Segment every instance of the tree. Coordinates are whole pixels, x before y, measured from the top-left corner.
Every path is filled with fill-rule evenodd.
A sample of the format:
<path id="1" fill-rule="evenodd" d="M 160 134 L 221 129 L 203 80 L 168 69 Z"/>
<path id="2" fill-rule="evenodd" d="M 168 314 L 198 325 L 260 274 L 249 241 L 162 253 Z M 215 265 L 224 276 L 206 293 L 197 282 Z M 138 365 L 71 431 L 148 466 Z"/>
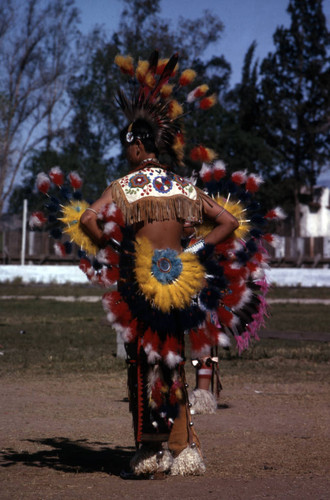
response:
<path id="1" fill-rule="evenodd" d="M 291 24 L 289 28 L 279 27 L 274 35 L 275 52 L 268 55 L 261 64 L 262 111 L 264 115 L 264 124 L 263 133 L 269 145 L 279 153 L 277 169 L 273 174 L 275 179 L 281 178 L 282 183 L 291 187 L 291 196 L 295 209 L 295 232 L 298 237 L 300 222 L 299 203 L 303 186 L 307 186 L 312 190 L 319 175 L 329 159 L 330 137 L 330 125 L 329 121 L 330 105 L 329 91 L 330 85 L 329 44 L 330 40 L 322 7 L 322 0 L 290 0 L 287 10 L 291 17 Z"/>
<path id="2" fill-rule="evenodd" d="M 201 57 L 210 44 L 217 41 L 220 37 L 224 28 L 223 24 L 219 18 L 206 9 L 200 19 L 192 20 L 180 17 L 176 29 L 170 29 L 171 21 L 166 19 L 162 19 L 158 14 L 160 10 L 160 0 L 124 0 L 125 7 L 121 15 L 119 30 L 115 34 L 115 39 L 117 40 L 119 48 L 133 56 L 137 56 L 147 59 L 153 49 L 158 49 L 166 57 L 177 50 L 180 54 L 180 61 L 190 64 Z"/>
<path id="3" fill-rule="evenodd" d="M 47 149 L 51 147 L 52 142 L 59 134 L 70 109 L 65 97 L 68 80 L 78 61 L 73 56 L 73 44 L 78 38 L 77 22 L 78 16 L 73 0 L 62 0 L 43 2 L 43 0 L 8 0 L 0 4 L 0 67 L 1 71 L 0 88 L 0 214 L 10 194 L 17 176 L 26 157 L 39 145 L 43 143 Z"/>
<path id="4" fill-rule="evenodd" d="M 200 63 L 200 58 L 206 48 L 220 37 L 223 27 L 221 20 L 205 11 L 203 18 L 193 21 L 180 19 L 178 29 L 170 29 L 170 22 L 158 16 L 160 0 L 124 0 L 124 7 L 121 17 L 119 27 L 110 37 L 102 30 L 94 34 L 90 56 L 82 66 L 80 72 L 76 72 L 70 79 L 69 93 L 72 110 L 71 118 L 58 152 L 62 154 L 60 166 L 66 171 L 69 164 L 74 165 L 91 189 L 90 198 L 96 193 L 100 194 L 107 182 L 125 170 L 127 165 L 119 143 L 119 132 L 125 124 L 125 120 L 116 103 L 115 98 L 118 86 L 123 85 L 127 88 L 128 79 L 121 74 L 119 69 L 114 63 L 114 58 L 118 53 L 131 55 L 137 63 L 138 58 L 148 58 L 154 48 L 160 48 L 160 57 L 167 57 L 176 51 L 180 51 L 180 64 L 184 67 L 191 63 L 200 72 L 206 68 L 212 81 L 212 90 L 228 82 L 230 68 L 223 58 L 215 58 L 207 64 Z M 51 156 L 33 153 L 33 160 L 27 162 L 25 171 L 27 180 L 35 176 L 35 167 L 47 162 Z M 20 196 L 17 190 L 10 209 L 18 205 Z M 223 75 L 215 76 L 215 69 L 223 71 Z M 44 165 L 43 171 L 52 165 Z"/>
<path id="5" fill-rule="evenodd" d="M 199 59 L 195 59 L 196 54 L 202 55 L 206 48 L 220 37 L 223 27 L 221 21 L 216 17 L 205 11 L 203 18 L 195 21 L 185 20 L 179 20 L 178 29 L 172 30 L 168 21 L 158 16 L 160 0 L 124 0 L 125 5 L 120 19 L 119 28 L 109 39 L 105 33 L 101 33 L 95 43 L 95 49 L 90 60 L 82 69 L 82 73 L 71 78 L 70 93 L 74 109 L 74 115 L 68 131 L 71 145 L 66 144 L 66 148 L 74 145 L 76 151 L 82 162 L 92 154 L 91 146 L 96 142 L 81 141 L 82 134 L 87 132 L 97 140 L 100 152 L 107 165 L 108 180 L 126 170 L 126 161 L 121 149 L 119 141 L 119 132 L 125 124 L 125 120 L 116 103 L 115 98 L 118 86 L 122 85 L 127 88 L 128 78 L 124 77 L 114 63 L 115 56 L 119 53 L 124 54 L 130 54 L 136 61 L 140 58 L 148 58 L 153 49 L 160 48 L 160 57 L 166 57 L 177 51 L 180 51 L 180 65 L 192 64 L 199 72 L 204 68 Z M 97 185 L 100 192 L 104 187 L 104 183 Z M 208 66 L 219 64 L 214 61 Z"/>
<path id="6" fill-rule="evenodd" d="M 265 142 L 261 131 L 262 115 L 260 108 L 260 98 L 258 84 L 258 61 L 254 61 L 254 55 L 256 47 L 256 42 L 252 42 L 245 55 L 242 70 L 242 76 L 241 81 L 225 94 L 223 106 L 224 110 L 221 126 L 216 140 L 217 148 L 223 160 L 228 163 L 230 170 L 246 170 L 264 175 L 271 167 L 273 161 L 274 153 Z"/>

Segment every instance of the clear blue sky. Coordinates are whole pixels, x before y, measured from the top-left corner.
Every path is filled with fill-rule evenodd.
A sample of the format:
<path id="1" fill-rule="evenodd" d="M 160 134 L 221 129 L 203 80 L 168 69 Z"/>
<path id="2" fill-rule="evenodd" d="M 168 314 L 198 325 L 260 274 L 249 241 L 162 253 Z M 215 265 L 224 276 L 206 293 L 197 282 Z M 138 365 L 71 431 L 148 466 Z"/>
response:
<path id="1" fill-rule="evenodd" d="M 202 16 L 203 10 L 207 9 L 216 14 L 224 24 L 224 30 L 220 41 L 212 45 L 206 54 L 207 56 L 223 54 L 232 66 L 232 76 L 231 83 L 235 85 L 240 79 L 243 59 L 247 49 L 254 39 L 257 43 L 256 55 L 260 60 L 273 50 L 272 36 L 278 25 L 289 26 L 290 19 L 286 11 L 289 0 L 161 0 L 161 16 L 169 20 L 175 28 L 179 16 L 192 19 L 197 19 Z M 101 24 L 111 33 L 117 28 L 120 15 L 123 8 L 124 2 L 120 0 L 76 0 L 76 4 L 81 12 L 81 28 L 83 32 L 89 31 L 96 24 Z M 324 10 L 329 25 L 330 21 L 330 0 L 324 0 Z"/>

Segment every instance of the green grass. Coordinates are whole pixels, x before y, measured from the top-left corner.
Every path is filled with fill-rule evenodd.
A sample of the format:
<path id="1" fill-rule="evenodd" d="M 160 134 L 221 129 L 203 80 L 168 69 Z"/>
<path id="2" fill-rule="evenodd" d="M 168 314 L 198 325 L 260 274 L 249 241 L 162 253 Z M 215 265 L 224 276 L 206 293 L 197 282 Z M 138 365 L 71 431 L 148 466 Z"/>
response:
<path id="1" fill-rule="evenodd" d="M 281 287 L 271 286 L 269 291 L 268 298 L 278 298 L 282 299 L 289 298 L 307 298 L 311 299 L 315 298 L 324 299 L 330 299 L 330 287 Z"/>
<path id="2" fill-rule="evenodd" d="M 35 299 L 22 301 L 5 301 L 1 302 L 0 327 L 0 342 L 3 354 L 0 359 L 0 373 L 22 373 L 26 372 L 52 374 L 57 374 L 69 372 L 107 372 L 114 369 L 119 370 L 124 369 L 124 362 L 115 358 L 116 348 L 116 337 L 113 331 L 105 322 L 105 316 L 101 304 L 79 303 L 60 303 L 51 301 Z"/>
<path id="3" fill-rule="evenodd" d="M 32 295 L 38 298 L 25 300 L 0 300 L 0 351 L 4 353 L 0 357 L 0 375 L 39 375 L 59 375 L 71 373 L 122 373 L 125 369 L 125 362 L 116 358 L 116 336 L 112 329 L 107 325 L 101 303 L 61 302 L 39 299 L 40 295 L 102 295 L 102 291 L 89 286 L 39 285 L 0 285 L 0 295 Z M 329 368 L 330 354 L 330 344 L 325 342 L 262 339 L 239 357 L 235 349 L 228 351 L 220 350 L 221 372 L 235 374 L 240 378 L 249 373 L 259 376 L 279 377 L 283 379 L 300 380 L 315 376 L 315 366 L 326 376 Z M 290 304 L 272 304 L 270 310 L 270 316 L 266 326 L 268 330 L 283 332 L 303 332 L 316 333 L 329 332 L 330 316 L 330 308 L 321 304 L 310 305 Z M 325 298 L 321 289 L 309 289 L 309 296 Z M 291 289 L 277 289 L 276 293 L 289 293 Z M 187 370 L 192 373 L 191 363 L 187 363 Z M 295 289 L 298 294 L 303 289 Z"/>
<path id="4" fill-rule="evenodd" d="M 330 333 L 330 309 L 329 305 L 319 304 L 304 304 L 284 303 L 282 304 L 271 304 L 269 307 L 269 317 L 266 323 L 267 329 L 272 331 L 289 332 Z"/>
<path id="5" fill-rule="evenodd" d="M 0 295 L 33 295 L 37 296 L 46 295 L 54 296 L 65 295 L 72 295 L 77 297 L 87 295 L 93 295 L 101 296 L 104 291 L 97 287 L 90 284 L 33 284 L 24 284 L 19 281 L 14 283 L 0 283 Z M 272 286 L 269 291 L 268 298 L 279 298 L 283 299 L 288 298 L 311 298 L 330 299 L 330 287 L 280 287 Z"/>
<path id="6" fill-rule="evenodd" d="M 0 296 L 9 295 L 24 295 L 43 296 L 41 295 L 53 296 L 70 295 L 75 297 L 86 296 L 103 296 L 104 290 L 88 283 L 86 284 L 61 284 L 63 285 L 55 284 L 24 284 L 19 282 L 17 283 L 0 283 Z"/>

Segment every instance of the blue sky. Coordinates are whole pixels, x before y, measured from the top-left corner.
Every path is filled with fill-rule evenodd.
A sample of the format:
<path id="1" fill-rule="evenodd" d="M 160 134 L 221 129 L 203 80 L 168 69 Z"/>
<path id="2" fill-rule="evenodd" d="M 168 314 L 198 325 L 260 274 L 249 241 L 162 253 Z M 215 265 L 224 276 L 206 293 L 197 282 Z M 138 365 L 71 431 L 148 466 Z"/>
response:
<path id="1" fill-rule="evenodd" d="M 169 20 L 175 29 L 179 16 L 196 20 L 202 16 L 203 10 L 207 9 L 216 14 L 224 24 L 224 30 L 220 41 L 212 45 L 206 54 L 207 56 L 223 54 L 232 66 L 232 74 L 231 83 L 235 85 L 240 79 L 243 59 L 247 49 L 254 39 L 257 43 L 256 56 L 260 59 L 264 58 L 273 48 L 272 36 L 278 25 L 289 26 L 290 19 L 286 11 L 288 0 L 161 0 L 161 16 Z M 120 0 L 76 0 L 76 4 L 81 12 L 81 28 L 83 32 L 89 31 L 96 24 L 101 24 L 111 33 L 116 29 L 124 3 Z M 330 0 L 324 0 L 324 12 L 330 25 Z"/>

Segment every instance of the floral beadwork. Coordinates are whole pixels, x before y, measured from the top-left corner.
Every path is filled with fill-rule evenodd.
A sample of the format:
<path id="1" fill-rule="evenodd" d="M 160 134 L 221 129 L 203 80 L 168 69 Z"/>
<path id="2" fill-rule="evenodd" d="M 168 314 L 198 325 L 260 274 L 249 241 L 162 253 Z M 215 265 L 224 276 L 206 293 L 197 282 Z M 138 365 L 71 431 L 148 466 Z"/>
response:
<path id="1" fill-rule="evenodd" d="M 165 176 L 157 176 L 153 181 L 153 186 L 157 192 L 162 193 L 167 193 L 171 190 L 173 185 L 172 182 L 169 177 Z"/>
<path id="2" fill-rule="evenodd" d="M 129 187 L 134 188 L 143 188 L 150 183 L 150 178 L 149 180 L 148 176 L 141 172 L 129 178 Z"/>
<path id="3" fill-rule="evenodd" d="M 198 199 L 196 188 L 188 181 L 182 177 L 159 167 L 149 167 L 147 166 L 139 171 L 129 174 L 114 182 L 113 185 L 118 184 L 121 188 L 126 201 L 130 204 L 148 197 L 158 197 L 156 198 L 183 196 L 195 201 Z"/>
<path id="4" fill-rule="evenodd" d="M 182 188 L 183 186 L 183 188 L 188 186 L 189 184 L 189 183 L 186 179 L 182 177 L 177 175 L 178 174 L 174 174 L 174 178 L 175 182 L 177 182 Z"/>

